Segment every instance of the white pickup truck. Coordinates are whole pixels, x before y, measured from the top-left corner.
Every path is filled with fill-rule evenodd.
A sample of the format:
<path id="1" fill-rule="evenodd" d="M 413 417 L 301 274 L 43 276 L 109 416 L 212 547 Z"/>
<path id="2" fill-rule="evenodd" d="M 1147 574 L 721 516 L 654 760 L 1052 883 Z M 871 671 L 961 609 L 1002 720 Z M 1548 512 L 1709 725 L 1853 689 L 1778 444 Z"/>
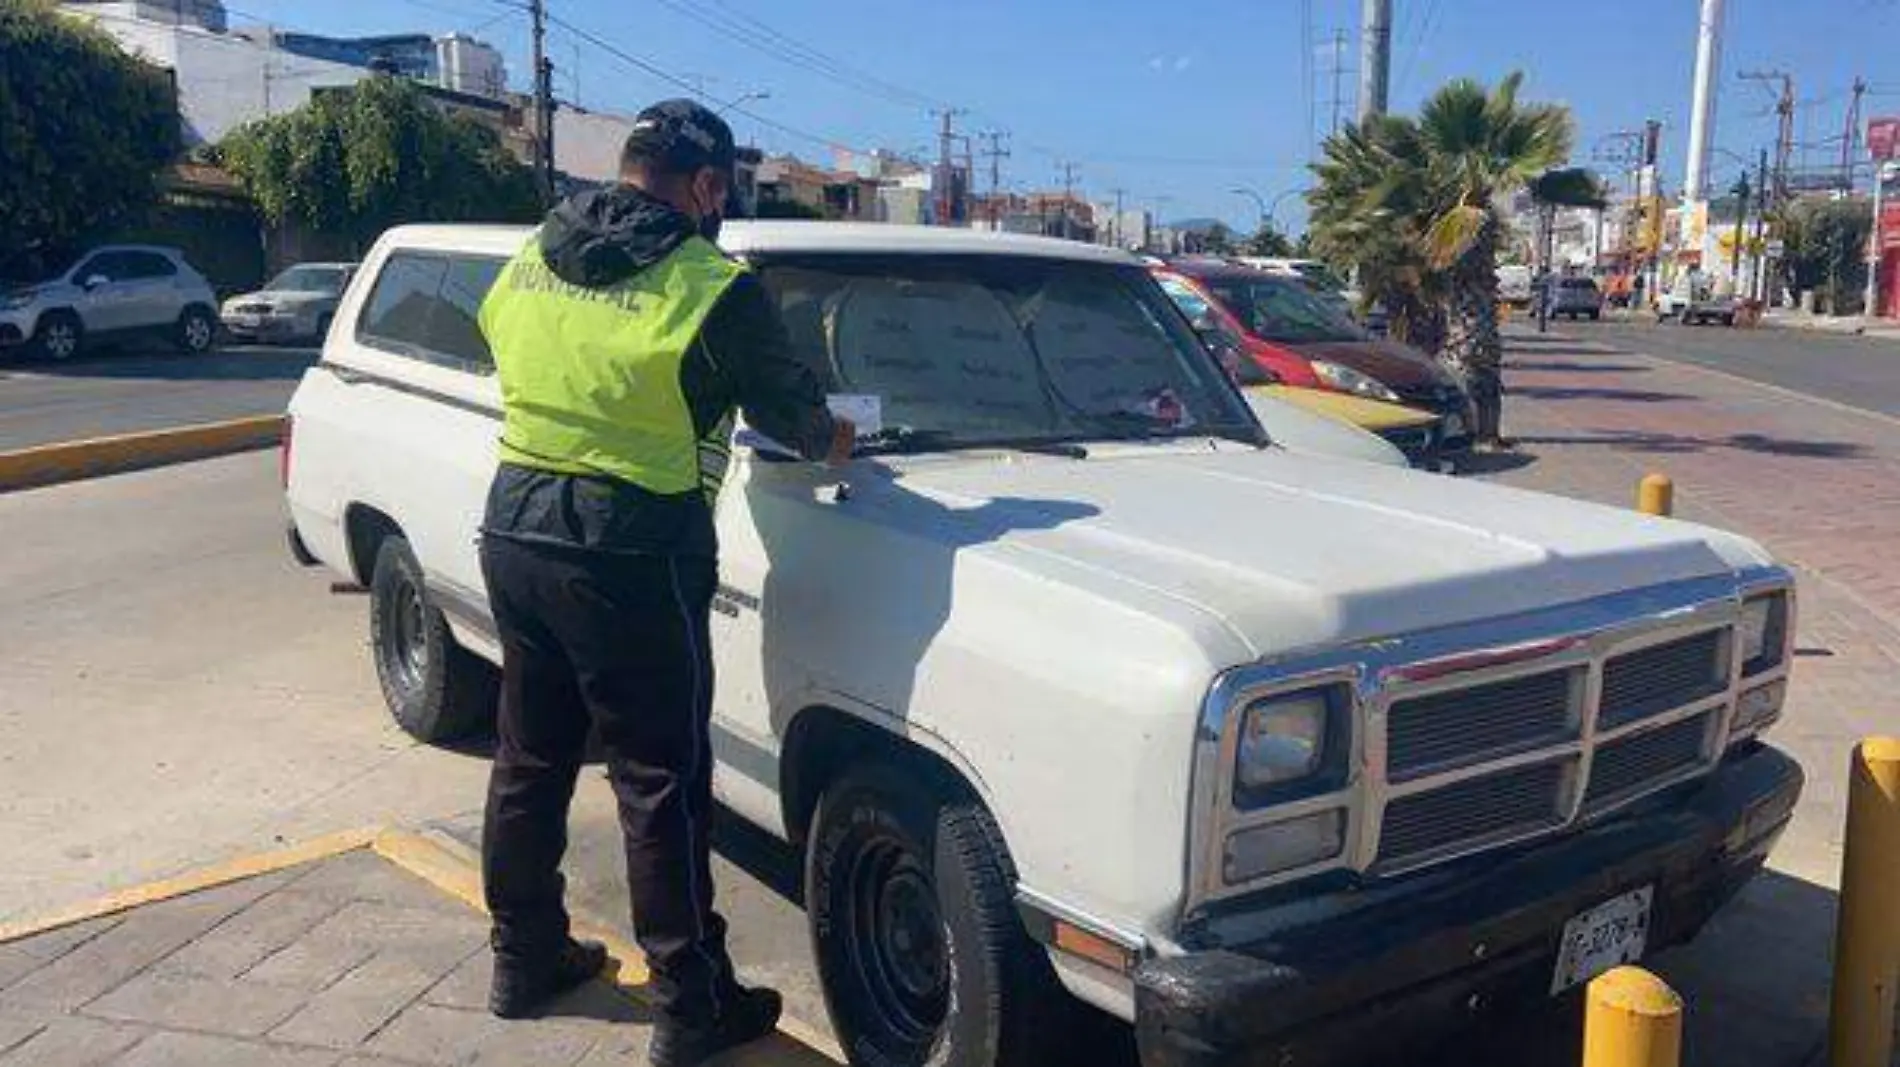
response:
<path id="1" fill-rule="evenodd" d="M 762 274 L 800 351 L 839 393 L 880 398 L 882 430 L 842 472 L 786 460 L 771 443 L 742 430 L 717 513 L 723 576 L 715 617 L 717 794 L 732 811 L 800 849 L 812 938 L 839 1041 L 855 1064 L 1043 1065 L 1062 1062 L 1061 990 L 1129 1022 L 1149 1066 L 1299 1063 L 1403 1042 L 1526 996 L 1562 994 L 1600 971 L 1687 938 L 1761 866 L 1800 794 L 1799 769 L 1758 737 L 1781 714 L 1794 633 L 1790 575 L 1748 540 L 1686 523 L 1286 447 L 1255 417 L 1136 258 L 1073 243 L 889 226 L 732 223 L 724 244 Z M 422 738 L 480 729 L 493 708 L 496 648 L 477 563 L 477 525 L 495 459 L 499 396 L 474 311 L 523 229 L 431 226 L 390 231 L 367 257 L 291 405 L 284 467 L 295 550 L 370 588 L 373 657 L 393 712 Z"/>

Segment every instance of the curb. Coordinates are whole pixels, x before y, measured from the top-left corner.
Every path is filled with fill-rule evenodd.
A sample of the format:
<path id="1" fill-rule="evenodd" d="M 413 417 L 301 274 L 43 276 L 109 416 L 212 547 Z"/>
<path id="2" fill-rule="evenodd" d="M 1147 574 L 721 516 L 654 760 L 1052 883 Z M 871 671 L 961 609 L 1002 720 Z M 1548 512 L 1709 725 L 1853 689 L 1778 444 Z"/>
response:
<path id="1" fill-rule="evenodd" d="M 0 492 L 31 488 L 270 447 L 279 443 L 285 420 L 283 415 L 265 415 L 163 430 L 116 435 L 33 447 L 0 453 Z"/>
<path id="2" fill-rule="evenodd" d="M 259 876 L 365 849 L 485 915 L 479 860 L 470 849 L 443 835 L 381 826 L 341 831 L 287 847 L 249 854 L 173 877 L 133 886 L 94 900 L 60 908 L 33 918 L 0 924 L 0 946 L 93 919 Z M 779 1037 L 722 1060 L 736 1067 L 836 1067 L 846 1061 L 842 1050 L 823 1029 L 786 1015 L 778 1022 Z M 618 968 L 610 980 L 623 995 L 646 1004 L 649 971 L 639 947 L 584 915 L 575 915 L 574 934 L 603 942 Z"/>

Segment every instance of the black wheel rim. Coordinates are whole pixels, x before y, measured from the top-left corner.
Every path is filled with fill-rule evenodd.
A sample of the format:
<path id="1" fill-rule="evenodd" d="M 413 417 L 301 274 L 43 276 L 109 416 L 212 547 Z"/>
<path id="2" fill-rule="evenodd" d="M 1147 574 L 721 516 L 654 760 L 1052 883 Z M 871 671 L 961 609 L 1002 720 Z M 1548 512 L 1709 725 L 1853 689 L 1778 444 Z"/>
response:
<path id="1" fill-rule="evenodd" d="M 392 585 L 385 610 L 389 639 L 385 657 L 390 671 L 401 688 L 411 692 L 421 689 L 427 670 L 426 607 L 419 586 L 405 576 L 397 579 Z"/>
<path id="2" fill-rule="evenodd" d="M 850 962 L 858 983 L 868 996 L 880 1020 L 897 1037 L 911 1043 L 928 1044 L 947 1017 L 950 970 L 946 935 L 931 874 L 906 842 L 884 834 L 862 847 L 849 874 L 845 903 Z"/>

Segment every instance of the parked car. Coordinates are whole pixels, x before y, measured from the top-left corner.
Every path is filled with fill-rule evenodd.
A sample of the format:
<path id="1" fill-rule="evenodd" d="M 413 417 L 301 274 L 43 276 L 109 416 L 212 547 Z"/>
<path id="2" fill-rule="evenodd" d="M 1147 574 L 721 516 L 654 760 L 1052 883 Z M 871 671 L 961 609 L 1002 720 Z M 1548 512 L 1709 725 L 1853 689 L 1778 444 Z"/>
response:
<path id="1" fill-rule="evenodd" d="M 1586 317 L 1594 321 L 1600 319 L 1604 301 L 1603 295 L 1592 278 L 1579 276 L 1559 276 L 1544 280 L 1544 289 L 1549 305 L 1549 318 L 1567 317 L 1573 320 Z"/>
<path id="2" fill-rule="evenodd" d="M 1531 304 L 1534 293 L 1533 272 L 1529 266 L 1521 264 L 1502 264 L 1497 268 L 1498 286 L 1498 300 L 1519 308 L 1527 307 Z"/>
<path id="3" fill-rule="evenodd" d="M 1801 792 L 1799 766 L 1761 741 L 1787 693 L 1794 630 L 1791 576 L 1749 540 L 1700 526 L 1493 485 L 1279 448 L 1138 261 L 1112 250 L 1056 240 L 884 225 L 729 223 L 724 243 L 761 274 L 800 353 L 833 389 L 880 416 L 842 472 L 796 461 L 754 431 L 740 430 L 715 518 L 723 553 L 713 632 L 715 790 L 727 809 L 782 841 L 804 866 L 804 906 L 838 1044 L 856 1065 L 1021 1067 L 1062 1062 L 1061 990 L 1130 1023 L 1149 1067 L 1283 1061 L 1286 1049 L 1389 1053 L 1392 1036 L 1472 1023 L 1686 940 L 1761 867 Z M 497 646 L 477 560 L 477 526 L 495 461 L 499 396 L 475 308 L 526 229 L 418 226 L 384 234 L 345 294 L 323 355 L 294 394 L 284 465 L 296 544 L 369 593 L 371 653 L 397 721 L 426 739 L 481 728 L 491 714 Z"/>
<path id="4" fill-rule="evenodd" d="M 1461 381 L 1434 360 L 1398 342 L 1374 338 L 1318 300 L 1299 281 L 1226 263 L 1177 262 L 1153 271 L 1164 289 L 1198 327 L 1217 327 L 1240 335 L 1247 355 L 1287 385 L 1332 390 L 1428 411 L 1442 419 L 1438 452 L 1447 459 L 1469 452 L 1474 409 Z"/>
<path id="5" fill-rule="evenodd" d="M 259 290 L 226 299 L 220 313 L 225 330 L 238 339 L 258 341 L 320 341 L 328 330 L 344 288 L 356 267 L 354 263 L 302 263 L 284 270 Z"/>
<path id="6" fill-rule="evenodd" d="M 139 245 L 107 245 L 77 254 L 32 256 L 0 266 L 0 352 L 25 348 L 41 357 L 57 361 L 70 359 L 99 342 L 140 336 L 162 336 L 184 352 L 201 353 L 211 348 L 216 338 L 215 295 L 209 282 L 174 248 Z"/>

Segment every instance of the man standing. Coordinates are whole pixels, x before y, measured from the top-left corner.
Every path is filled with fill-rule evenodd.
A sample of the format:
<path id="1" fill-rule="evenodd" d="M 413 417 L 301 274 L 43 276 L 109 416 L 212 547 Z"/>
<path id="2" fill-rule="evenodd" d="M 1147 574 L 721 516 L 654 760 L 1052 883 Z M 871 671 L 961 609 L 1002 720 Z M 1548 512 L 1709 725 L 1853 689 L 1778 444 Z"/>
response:
<path id="1" fill-rule="evenodd" d="M 605 949 L 571 939 L 559 867 L 566 844 L 566 818 L 591 725 L 598 733 L 619 805 L 636 936 L 648 960 L 661 1013 L 649 1054 L 658 1067 L 683 1067 L 770 1033 L 781 1009 L 775 991 L 739 987 L 725 945 L 725 923 L 713 907 L 708 834 L 711 799 L 709 609 L 717 582 L 713 503 L 726 468 L 735 407 L 763 432 L 813 459 L 848 460 L 854 428 L 827 414 L 822 384 L 794 355 L 770 299 L 758 279 L 712 244 L 732 193 L 735 146 L 727 123 L 694 102 L 656 104 L 639 115 L 622 153 L 622 184 L 559 204 L 503 272 L 481 308 L 481 323 L 495 356 L 504 409 L 501 454 L 483 525 L 483 569 L 503 650 L 502 706 L 482 846 L 495 963 L 490 1009 L 502 1017 L 522 1016 L 603 969 Z"/>

